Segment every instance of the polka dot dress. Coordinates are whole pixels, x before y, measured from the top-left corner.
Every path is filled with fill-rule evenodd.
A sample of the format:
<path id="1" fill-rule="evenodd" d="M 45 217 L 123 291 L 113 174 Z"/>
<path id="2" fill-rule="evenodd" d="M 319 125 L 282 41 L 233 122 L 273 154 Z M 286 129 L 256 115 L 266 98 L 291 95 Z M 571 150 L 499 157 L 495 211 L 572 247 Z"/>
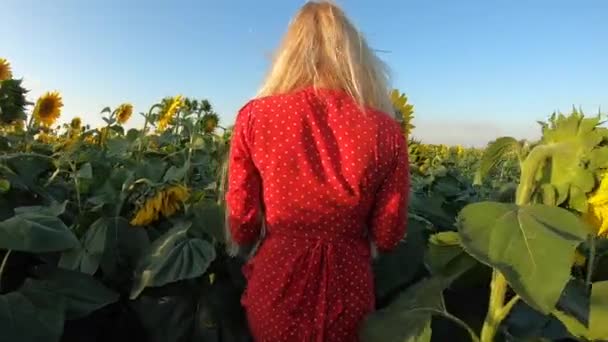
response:
<path id="1" fill-rule="evenodd" d="M 407 145 L 398 123 L 386 114 L 372 110 L 362 111 L 347 94 L 339 91 L 309 87 L 295 92 L 252 100 L 241 109 L 236 118 L 230 153 L 227 198 L 230 234 L 237 244 L 252 244 L 259 238 L 262 225 L 261 218 L 265 219 L 265 237 L 256 254 L 245 266 L 243 271 L 248 282 L 242 300 L 255 341 L 271 342 L 290 341 L 356 341 L 364 317 L 374 309 L 374 285 L 371 264 L 370 240 L 381 252 L 392 250 L 405 235 L 409 182 Z"/>

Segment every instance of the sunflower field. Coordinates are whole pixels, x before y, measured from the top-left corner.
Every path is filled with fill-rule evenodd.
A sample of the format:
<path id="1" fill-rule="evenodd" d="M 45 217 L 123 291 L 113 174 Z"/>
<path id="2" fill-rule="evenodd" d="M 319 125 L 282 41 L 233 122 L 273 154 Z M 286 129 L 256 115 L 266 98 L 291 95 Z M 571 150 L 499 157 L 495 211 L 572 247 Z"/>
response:
<path id="1" fill-rule="evenodd" d="M 144 127 L 126 130 L 125 126 L 136 112 L 129 102 L 101 109 L 104 125 L 93 129 L 77 117 L 64 119 L 62 94 L 50 91 L 31 103 L 20 79 L 14 77 L 9 62 L 0 58 L 0 336 L 2 341 L 173 341 L 251 341 L 239 298 L 246 284 L 240 270 L 248 255 L 245 251 L 235 257 L 226 253 L 223 200 L 231 127 L 223 126 L 209 101 L 175 95 L 162 99 L 143 113 Z M 608 130 L 602 126 L 602 115 L 586 116 L 579 110 L 555 114 L 540 124 L 542 139 L 532 142 L 501 136 L 483 149 L 425 144 L 415 139 L 414 108 L 397 89 L 391 93 L 396 115 L 408 139 L 412 182 L 407 235 L 394 252 L 378 256 L 373 262 L 378 310 L 367 318 L 361 330 L 362 341 L 428 342 L 433 341 L 608 341 L 608 285 L 608 177 Z"/>

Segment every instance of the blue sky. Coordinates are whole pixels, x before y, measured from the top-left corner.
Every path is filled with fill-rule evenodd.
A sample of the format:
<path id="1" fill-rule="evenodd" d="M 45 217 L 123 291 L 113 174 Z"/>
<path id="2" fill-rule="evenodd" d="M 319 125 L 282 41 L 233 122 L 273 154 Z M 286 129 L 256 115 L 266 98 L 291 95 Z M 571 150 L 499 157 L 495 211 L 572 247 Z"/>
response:
<path id="1" fill-rule="evenodd" d="M 542 120 L 554 110 L 569 111 L 573 104 L 591 114 L 608 107 L 608 0 L 394 0 L 337 0 L 375 48 L 391 52 L 380 54 L 393 70 L 394 86 L 407 93 L 415 108 L 415 136 L 432 143 L 483 144 L 497 136 L 510 135 L 522 138 L 536 138 L 539 132 L 538 120 Z M 268 59 L 292 15 L 305 2 L 301 0 L 229 0 L 205 1 L 63 0 L 49 1 L 27 0 L 4 0 L 0 14 L 0 56 L 10 60 L 16 77 L 24 77 L 33 99 L 47 89 L 62 91 L 65 105 L 62 120 L 80 116 L 93 125 L 102 124 L 98 112 L 105 106 L 114 107 L 125 101 L 133 102 L 136 111 L 145 111 L 162 97 L 177 94 L 210 100 L 226 125 L 232 123 L 236 112 L 256 91 L 268 65 Z M 137 125 L 142 122 L 138 116 L 131 124 Z"/>

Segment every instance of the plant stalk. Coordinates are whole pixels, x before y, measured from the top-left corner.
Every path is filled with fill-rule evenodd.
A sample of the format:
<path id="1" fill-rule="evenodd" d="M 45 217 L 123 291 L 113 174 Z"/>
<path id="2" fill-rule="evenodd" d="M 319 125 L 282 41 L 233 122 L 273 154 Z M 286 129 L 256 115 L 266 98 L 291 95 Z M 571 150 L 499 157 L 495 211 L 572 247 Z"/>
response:
<path id="1" fill-rule="evenodd" d="M 591 286 L 593 274 L 595 266 L 596 242 L 595 236 L 593 235 L 589 235 L 589 253 L 587 266 L 586 279 L 585 283 L 587 287 Z"/>
<path id="2" fill-rule="evenodd" d="M 12 251 L 11 249 L 7 250 L 0 265 L 0 294 L 2 290 L 2 279 L 5 267 L 6 267 L 7 261 Z"/>
<path id="3" fill-rule="evenodd" d="M 428 312 L 437 315 L 441 316 L 452 321 L 464 329 L 468 332 L 471 338 L 472 342 L 480 342 L 479 338 L 472 328 L 462 320 L 446 311 L 433 308 L 417 308 L 410 311 L 413 312 L 419 311 L 422 312 Z"/>
<path id="4" fill-rule="evenodd" d="M 482 328 L 480 342 L 493 342 L 499 326 L 501 322 L 509 312 L 504 308 L 508 308 L 504 305 L 506 293 L 508 288 L 506 278 L 497 270 L 493 270 L 488 311 Z M 508 309 L 509 311 L 512 306 L 512 303 Z"/>
<path id="5" fill-rule="evenodd" d="M 519 296 L 514 296 L 505 306 L 505 299 L 508 287 L 508 282 L 502 273 L 498 270 L 494 268 L 492 276 L 489 304 L 488 311 L 482 328 L 481 337 L 481 342 L 493 342 L 501 322 L 506 318 L 512 308 L 519 299 Z M 525 205 L 529 203 L 536 184 L 535 178 L 544 161 L 552 155 L 559 148 L 560 144 L 552 144 L 550 145 L 539 145 L 532 150 L 521 164 L 521 171 L 520 182 L 517 189 L 515 204 L 519 206 Z"/>
<path id="6" fill-rule="evenodd" d="M 521 174 L 519 183 L 516 194 L 516 205 L 523 205 L 528 204 L 535 187 L 535 178 L 538 171 L 544 161 L 548 158 L 552 156 L 555 151 L 557 151 L 561 144 L 553 144 L 549 145 L 540 145 L 535 147 L 521 164 Z"/>

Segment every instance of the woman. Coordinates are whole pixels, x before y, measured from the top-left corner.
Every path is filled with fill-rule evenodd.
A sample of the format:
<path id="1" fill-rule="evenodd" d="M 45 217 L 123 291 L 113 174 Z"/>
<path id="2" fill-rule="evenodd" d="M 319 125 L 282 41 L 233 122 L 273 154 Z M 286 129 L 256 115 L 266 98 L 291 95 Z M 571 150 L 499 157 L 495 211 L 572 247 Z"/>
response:
<path id="1" fill-rule="evenodd" d="M 406 141 L 397 122 L 389 113 L 393 113 L 385 68 L 340 9 L 328 2 L 309 2 L 301 9 L 292 21 L 258 97 L 245 105 L 237 114 L 229 157 L 227 204 L 227 221 L 231 238 L 239 247 L 257 242 L 263 230 L 265 235 L 255 255 L 243 269 L 248 282 L 242 300 L 255 341 L 356 341 L 363 320 L 375 307 L 370 242 L 381 252 L 391 251 L 405 235 L 406 209 L 408 200 L 409 174 Z"/>

